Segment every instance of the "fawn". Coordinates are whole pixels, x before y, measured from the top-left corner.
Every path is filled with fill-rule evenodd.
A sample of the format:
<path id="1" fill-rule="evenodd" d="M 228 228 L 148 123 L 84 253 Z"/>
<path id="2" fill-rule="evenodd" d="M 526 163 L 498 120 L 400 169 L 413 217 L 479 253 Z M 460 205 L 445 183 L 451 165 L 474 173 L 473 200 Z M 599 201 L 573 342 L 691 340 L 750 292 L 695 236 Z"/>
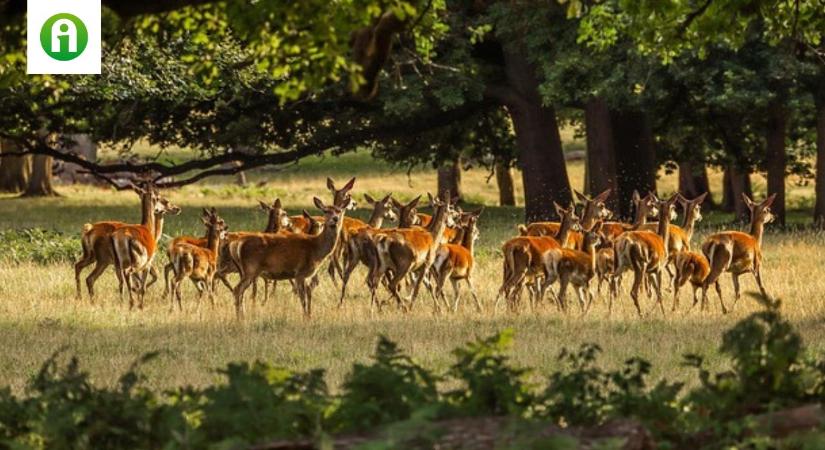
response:
<path id="1" fill-rule="evenodd" d="M 563 311 L 567 309 L 565 300 L 567 287 L 571 283 L 576 290 L 583 315 L 588 311 L 591 305 L 593 296 L 590 287 L 590 281 L 596 273 L 596 247 L 605 239 L 601 234 L 602 221 L 595 223 L 592 227 L 584 232 L 582 250 L 563 248 L 550 249 L 543 257 L 546 284 L 550 284 L 558 278 L 560 285 L 558 299 L 559 309 Z"/>
<path id="2" fill-rule="evenodd" d="M 206 228 L 206 245 L 198 245 L 186 242 L 181 242 L 175 245 L 174 250 L 170 252 L 175 275 L 169 288 L 174 294 L 177 301 L 178 309 L 182 311 L 181 298 L 181 285 L 183 280 L 187 278 L 193 281 L 199 293 L 198 302 L 206 293 L 209 297 L 210 302 L 214 307 L 214 286 L 213 279 L 217 271 L 218 258 L 222 242 L 226 235 L 226 224 L 217 214 L 214 208 L 210 210 L 204 209 L 202 220 Z M 174 299 L 170 306 L 170 311 L 174 310 Z"/>
<path id="3" fill-rule="evenodd" d="M 465 281 L 475 302 L 477 311 L 482 312 L 482 307 L 473 286 L 474 246 L 479 236 L 477 221 L 483 210 L 483 208 L 475 212 L 466 213 L 466 222 L 463 227 L 461 244 L 450 243 L 441 245 L 437 252 L 432 268 L 436 278 L 435 287 L 435 294 L 441 298 L 443 303 L 447 304 L 443 291 L 446 280 L 450 279 L 454 293 L 454 299 L 452 308 L 454 312 L 458 310 L 460 297 L 460 281 Z"/>

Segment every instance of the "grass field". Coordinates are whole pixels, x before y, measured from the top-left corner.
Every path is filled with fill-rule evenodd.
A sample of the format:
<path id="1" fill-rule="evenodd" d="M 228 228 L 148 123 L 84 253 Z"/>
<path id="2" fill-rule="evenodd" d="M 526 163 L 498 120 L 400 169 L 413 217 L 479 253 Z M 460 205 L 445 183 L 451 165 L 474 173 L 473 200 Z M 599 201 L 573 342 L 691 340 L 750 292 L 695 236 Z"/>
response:
<path id="1" fill-rule="evenodd" d="M 95 305 L 74 299 L 73 269 L 69 263 L 49 265 L 0 263 L 0 380 L 19 391 L 47 357 L 61 347 L 78 356 L 97 382 L 111 384 L 140 355 L 157 349 L 164 355 L 146 367 L 150 385 L 157 388 L 212 383 L 221 377 L 213 371 L 230 361 L 262 359 L 294 369 L 325 367 L 334 388 L 353 363 L 370 357 L 379 333 L 389 336 L 425 365 L 446 368 L 452 361 L 450 350 L 468 340 L 511 326 L 517 331 L 513 357 L 519 365 L 535 367 L 537 377 L 552 370 L 560 349 L 594 341 L 604 348 L 603 364 L 613 368 L 629 357 L 638 355 L 654 362 L 653 376 L 689 380 L 691 374 L 680 365 L 681 355 L 692 352 L 707 355 L 712 367 L 722 369 L 716 350 L 722 331 L 758 307 L 745 298 L 731 315 L 721 316 L 713 295 L 711 313 L 684 313 L 690 301 L 689 287 L 682 292 L 682 310 L 678 314 L 637 319 L 628 295 L 623 294 L 612 317 L 608 318 L 603 296 L 585 319 L 573 313 L 563 318 L 551 307 L 515 316 L 489 310 L 500 281 L 500 243 L 511 235 L 522 218 L 520 208 L 494 208 L 498 191 L 484 170 L 474 168 L 463 177 L 469 203 L 488 205 L 480 223 L 482 235 L 478 250 L 477 287 L 488 311 L 478 315 L 466 300 L 460 313 L 434 317 L 429 296 L 423 295 L 412 314 L 402 314 L 391 309 L 377 317 L 370 318 L 363 268 L 356 273 L 344 310 L 335 308 L 336 290 L 324 273 L 315 296 L 315 315 L 309 323 L 301 317 L 298 301 L 283 285 L 267 303 L 248 307 L 245 322 L 236 323 L 229 293 L 221 287 L 216 308 L 194 305 L 194 288 L 185 287 L 185 311 L 171 313 L 158 284 L 149 292 L 147 310 L 130 313 L 115 293 L 115 279 L 110 269 L 96 286 L 100 295 Z M 185 211 L 167 222 L 166 235 L 203 233 L 198 219 L 201 206 L 216 206 L 233 230 L 262 229 L 266 218 L 255 209 L 258 199 L 281 198 L 293 213 L 310 207 L 313 194 L 328 198 L 323 179 L 328 175 L 338 180 L 357 175 L 356 193 L 359 198 L 366 192 L 376 196 L 392 191 L 401 201 L 435 188 L 435 172 L 421 169 L 409 173 L 372 161 L 368 154 L 358 153 L 336 159 L 312 160 L 281 171 L 260 171 L 250 175 L 250 187 L 239 188 L 227 180 L 214 180 L 168 193 Z M 777 232 L 769 228 L 765 240 L 765 279 L 770 293 L 784 299 L 783 311 L 797 324 L 811 348 L 818 352 L 825 348 L 825 282 L 822 268 L 825 263 L 825 235 L 811 231 Z M 139 220 L 135 194 L 85 187 L 61 186 L 62 197 L 39 200 L 0 198 L 0 229 L 39 227 L 76 235 L 84 223 L 104 219 Z M 792 220 L 806 221 L 806 213 L 798 210 L 811 204 L 812 188 L 788 181 Z M 700 236 L 718 228 L 728 217 L 710 214 L 700 229 Z M 662 174 L 660 193 L 673 192 L 676 176 Z M 582 185 L 582 166 L 573 162 L 570 167 L 573 186 Z M 733 300 L 730 282 L 728 276 L 722 280 L 728 304 Z M 752 278 L 744 277 L 744 290 L 756 288 Z M 762 191 L 764 180 L 755 178 L 757 190 Z M 718 183 L 721 175 L 713 173 L 712 182 Z M 648 311 L 654 302 L 645 300 Z M 155 265 L 165 264 L 165 255 Z M 354 214 L 365 217 L 365 209 Z"/>

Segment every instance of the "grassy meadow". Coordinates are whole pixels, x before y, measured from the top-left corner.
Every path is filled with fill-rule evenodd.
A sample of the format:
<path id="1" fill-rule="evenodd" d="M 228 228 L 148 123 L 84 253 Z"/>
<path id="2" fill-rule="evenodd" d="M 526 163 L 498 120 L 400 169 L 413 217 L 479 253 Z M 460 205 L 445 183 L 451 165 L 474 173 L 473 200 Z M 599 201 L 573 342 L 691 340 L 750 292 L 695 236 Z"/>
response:
<path id="1" fill-rule="evenodd" d="M 142 354 L 160 349 L 162 356 L 145 367 L 149 385 L 157 388 L 214 383 L 222 377 L 213 370 L 231 361 L 260 359 L 294 369 L 325 368 L 334 388 L 354 362 L 368 359 L 380 334 L 390 337 L 426 366 L 447 368 L 453 360 L 450 350 L 467 341 L 511 326 L 517 332 L 512 357 L 518 365 L 534 367 L 536 378 L 553 370 L 559 350 L 594 341 L 604 349 L 601 362 L 614 368 L 633 355 L 653 361 L 653 376 L 690 381 L 692 374 L 680 365 L 683 353 L 705 354 L 714 369 L 723 369 L 717 349 L 721 333 L 758 306 L 745 297 L 731 314 L 722 317 L 714 293 L 710 312 L 688 311 L 691 288 L 682 289 L 682 309 L 676 314 L 649 313 L 643 320 L 637 318 L 629 296 L 624 291 L 611 317 L 607 318 L 606 296 L 600 296 L 587 317 L 580 317 L 575 307 L 568 316 L 561 316 L 547 301 L 540 310 L 513 315 L 492 311 L 492 301 L 501 281 L 499 244 L 515 233 L 515 225 L 523 219 L 520 208 L 498 208 L 495 182 L 483 168 L 466 172 L 463 183 L 468 203 L 488 206 L 480 221 L 481 237 L 477 252 L 476 284 L 487 311 L 476 314 L 467 291 L 459 313 L 434 316 L 429 295 L 421 295 L 414 311 L 406 315 L 389 308 L 380 316 L 370 317 L 363 267 L 355 273 L 344 309 L 335 308 L 338 292 L 324 272 L 315 294 L 313 320 L 303 320 L 297 299 L 283 282 L 266 304 L 253 305 L 248 294 L 246 321 L 236 323 L 231 294 L 220 286 L 216 307 L 195 304 L 195 289 L 188 283 L 184 290 L 184 312 L 169 312 L 169 302 L 161 298 L 161 283 L 149 290 L 146 310 L 129 312 L 126 303 L 117 298 L 115 277 L 111 269 L 98 280 L 96 304 L 89 303 L 84 284 L 83 301 L 76 300 L 71 263 L 40 265 L 31 262 L 13 263 L 0 257 L 0 358 L 0 381 L 19 391 L 44 360 L 60 348 L 77 356 L 98 383 L 110 384 Z M 280 198 L 294 214 L 311 207 L 313 194 L 328 199 L 324 181 L 326 175 L 340 181 L 357 175 L 355 193 L 360 201 L 364 192 L 377 197 L 391 191 L 401 201 L 436 188 L 435 172 L 430 169 L 405 170 L 374 161 L 364 152 L 335 158 L 313 159 L 279 171 L 265 170 L 250 174 L 249 187 L 237 187 L 231 178 L 211 180 L 167 193 L 173 202 L 184 208 L 182 214 L 167 221 L 165 235 L 202 234 L 199 216 L 201 207 L 215 206 L 233 230 L 259 230 L 265 225 L 265 217 L 257 208 L 257 201 Z M 825 350 L 825 278 L 825 235 L 808 230 L 779 232 L 768 227 L 764 245 L 766 283 L 770 293 L 783 299 L 783 311 L 793 320 L 814 352 Z M 84 186 L 57 186 L 63 197 L 34 200 L 0 196 L 0 229 L 40 227 L 78 236 L 83 223 L 106 219 L 139 221 L 138 199 L 134 194 Z M 807 221 L 805 208 L 812 203 L 813 188 L 788 179 L 791 221 Z M 695 242 L 730 218 L 707 213 Z M 573 161 L 569 166 L 573 187 L 582 186 L 583 166 Z M 661 173 L 660 193 L 672 192 L 676 185 L 676 175 Z M 733 301 L 729 275 L 723 277 L 723 285 L 728 305 Z M 742 277 L 745 292 L 757 288 L 751 276 Z M 764 179 L 754 176 L 756 191 L 763 192 Z M 722 174 L 714 173 L 711 181 L 718 187 Z M 154 264 L 162 268 L 166 255 L 160 255 Z M 655 302 L 645 299 L 644 308 L 650 312 Z M 360 208 L 354 215 L 365 218 L 368 210 Z"/>

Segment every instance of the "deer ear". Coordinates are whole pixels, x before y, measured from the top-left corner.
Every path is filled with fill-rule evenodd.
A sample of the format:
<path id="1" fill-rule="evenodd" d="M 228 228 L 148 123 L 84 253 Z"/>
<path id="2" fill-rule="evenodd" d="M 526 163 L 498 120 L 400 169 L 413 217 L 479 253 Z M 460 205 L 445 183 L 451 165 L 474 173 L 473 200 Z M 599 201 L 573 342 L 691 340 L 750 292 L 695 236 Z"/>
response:
<path id="1" fill-rule="evenodd" d="M 278 200 L 277 198 L 273 204 L 273 207 L 279 209 L 283 208 L 282 207 L 282 203 L 279 197 Z"/>
<path id="2" fill-rule="evenodd" d="M 312 217 L 310 213 L 305 209 L 303 209 L 302 212 L 303 217 L 304 217 L 309 220 L 312 220 Z"/>
<path id="3" fill-rule="evenodd" d="M 391 200 L 392 204 L 395 208 L 400 210 L 401 209 L 404 207 L 404 204 L 393 198 Z"/>
<path id="4" fill-rule="evenodd" d="M 376 203 L 375 199 L 370 196 L 370 195 L 366 193 L 365 192 L 364 197 L 367 202 L 368 203 L 372 205 Z"/>
<path id="5" fill-rule="evenodd" d="M 416 207 L 419 203 L 421 198 L 421 194 L 411 201 L 406 205 L 408 208 L 412 208 Z"/>
<path id="6" fill-rule="evenodd" d="M 259 204 L 261 209 L 265 211 L 269 209 L 269 205 L 267 205 L 264 201 L 260 201 L 259 199 Z"/>
<path id="7" fill-rule="evenodd" d="M 745 204 L 748 208 L 752 210 L 755 205 L 755 203 L 744 193 L 742 193 L 742 198 Z"/>
<path id="8" fill-rule="evenodd" d="M 431 193 L 429 191 L 427 194 L 430 205 L 434 206 L 435 204 L 435 200 Z"/>
<path id="9" fill-rule="evenodd" d="M 388 193 L 383 199 L 382 197 L 381 203 L 386 204 L 392 200 L 392 193 Z"/>
<path id="10" fill-rule="evenodd" d="M 327 188 L 331 191 L 335 192 L 336 191 L 333 180 L 332 179 L 328 177 L 326 181 Z"/>
<path id="11" fill-rule="evenodd" d="M 671 196 L 667 201 L 668 204 L 672 205 L 674 204 L 681 199 L 683 199 L 683 197 L 677 192 Z"/>
<path id="12" fill-rule="evenodd" d="M 695 198 L 692 202 L 695 204 L 702 204 L 707 196 L 708 196 L 708 192 L 706 192 Z"/>
<path id="13" fill-rule="evenodd" d="M 485 206 L 481 206 L 479 209 L 474 212 L 470 213 L 472 214 L 476 217 L 479 217 L 483 212 L 485 208 L 483 207 Z"/>
<path id="14" fill-rule="evenodd" d="M 761 205 L 763 208 L 767 208 L 771 206 L 776 198 L 777 194 L 775 193 L 769 196 L 765 201 L 763 201 Z"/>
<path id="15" fill-rule="evenodd" d="M 588 202 L 589 199 L 584 195 L 578 191 L 574 189 L 573 191 L 575 195 L 575 196 L 580 202 L 584 203 Z"/>
<path id="16" fill-rule="evenodd" d="M 611 192 L 611 188 L 609 188 L 604 191 L 598 195 L 596 196 L 594 200 L 602 201 L 606 200 L 609 196 Z"/>
<path id="17" fill-rule="evenodd" d="M 314 205 L 319 209 L 321 210 L 325 210 L 327 209 L 323 202 L 317 197 L 314 197 L 313 200 Z"/>
<path id="18" fill-rule="evenodd" d="M 350 191 L 354 186 L 356 179 L 354 176 L 353 178 L 348 181 L 341 190 L 346 191 Z"/>
<path id="19" fill-rule="evenodd" d="M 562 216 L 566 212 L 562 206 L 557 203 L 558 202 L 553 201 L 553 205 L 558 215 Z"/>

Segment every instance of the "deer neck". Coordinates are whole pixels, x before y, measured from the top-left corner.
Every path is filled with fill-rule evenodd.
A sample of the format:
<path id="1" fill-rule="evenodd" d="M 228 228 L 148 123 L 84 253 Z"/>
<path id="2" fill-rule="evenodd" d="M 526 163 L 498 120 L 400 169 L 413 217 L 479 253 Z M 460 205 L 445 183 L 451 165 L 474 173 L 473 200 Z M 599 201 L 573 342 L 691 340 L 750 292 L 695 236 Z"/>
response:
<path id="1" fill-rule="evenodd" d="M 692 238 L 692 235 L 694 231 L 696 220 L 695 212 L 695 208 L 689 208 L 685 216 L 683 226 L 688 242 L 690 242 Z"/>
<path id="2" fill-rule="evenodd" d="M 378 208 L 374 208 L 370 217 L 368 221 L 368 225 L 373 228 L 381 228 L 383 224 L 384 216 L 384 212 Z"/>
<path id="3" fill-rule="evenodd" d="M 435 209 L 432 219 L 428 227 L 428 230 L 433 238 L 433 242 L 437 245 L 443 241 L 443 235 L 446 228 L 446 219 L 447 209 L 444 205 Z"/>
<path id="4" fill-rule="evenodd" d="M 475 238 L 474 240 L 475 230 L 475 226 L 467 226 L 464 231 L 464 235 L 462 241 L 462 246 L 468 250 L 472 256 L 474 252 Z"/>
<path id="5" fill-rule="evenodd" d="M 669 252 L 668 251 L 669 228 L 670 222 L 670 207 L 664 208 L 667 210 L 664 214 L 660 214 L 658 226 L 658 235 L 661 237 L 664 244 L 665 253 Z"/>
<path id="6" fill-rule="evenodd" d="M 217 228 L 212 225 L 207 229 L 207 242 L 206 247 L 215 255 L 217 255 L 220 243 L 219 234 Z"/>
<path id="7" fill-rule="evenodd" d="M 313 238 L 317 244 L 314 249 L 315 256 L 317 260 L 321 260 L 327 257 L 333 250 L 337 243 L 343 228 L 344 215 L 343 212 L 339 218 L 338 226 L 334 229 L 331 227 L 325 226 L 321 233 L 313 237 Z"/>
<path id="8" fill-rule="evenodd" d="M 644 209 L 641 205 L 636 207 L 636 215 L 632 225 L 633 229 L 637 229 L 646 224 L 647 222 L 647 212 L 645 208 Z"/>
<path id="9" fill-rule="evenodd" d="M 590 273 L 592 274 L 596 272 L 596 246 L 591 243 L 587 243 L 590 244 L 586 246 L 586 251 L 589 257 L 590 267 Z"/>
<path id="10" fill-rule="evenodd" d="M 583 229 L 590 229 L 593 225 L 594 220 L 595 222 L 595 205 L 592 203 L 588 203 L 585 208 L 582 215 L 581 222 L 580 222 Z"/>
<path id="11" fill-rule="evenodd" d="M 163 216 L 161 215 L 156 215 L 154 209 L 154 205 L 152 201 L 146 201 L 142 203 L 142 216 L 141 225 L 149 229 L 151 235 L 157 240 L 162 232 Z"/>
<path id="12" fill-rule="evenodd" d="M 152 231 L 156 242 L 159 242 L 163 232 L 164 222 L 164 215 L 155 215 L 154 225 L 154 229 L 150 231 Z"/>
<path id="13" fill-rule="evenodd" d="M 764 228 L 764 224 L 762 220 L 757 220 L 755 217 L 751 219 L 750 235 L 755 238 L 759 246 L 761 247 Z"/>

